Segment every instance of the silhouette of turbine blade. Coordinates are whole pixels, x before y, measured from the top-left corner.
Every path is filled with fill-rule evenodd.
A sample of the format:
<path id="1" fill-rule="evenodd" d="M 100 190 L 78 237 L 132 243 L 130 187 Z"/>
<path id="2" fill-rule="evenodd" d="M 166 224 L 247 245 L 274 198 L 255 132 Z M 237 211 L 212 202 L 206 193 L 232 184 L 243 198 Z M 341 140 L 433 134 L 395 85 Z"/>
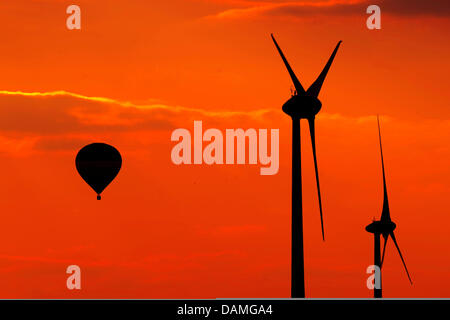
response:
<path id="1" fill-rule="evenodd" d="M 406 272 L 409 280 L 412 285 L 412 281 L 409 273 L 405 262 L 404 260 L 401 252 L 397 242 L 393 230 L 390 234 L 395 245 L 397 249 L 401 259 Z"/>
<path id="2" fill-rule="evenodd" d="M 384 243 L 381 262 L 380 268 L 382 267 L 384 260 L 385 255 L 386 247 L 389 237 L 389 235 L 385 236 L 383 236 L 384 238 Z"/>
<path id="3" fill-rule="evenodd" d="M 277 42 L 274 37 L 272 33 L 271 35 L 272 39 L 284 63 L 288 71 L 296 89 L 298 95 L 299 94 L 305 95 L 305 91 L 288 62 L 283 53 Z"/>
<path id="4" fill-rule="evenodd" d="M 377 116 L 378 130 L 379 136 L 379 140 L 381 159 L 382 165 L 383 185 L 384 198 L 383 199 L 383 206 L 381 218 L 381 221 L 391 221 L 390 214 L 388 199 L 387 188 L 386 184 L 385 171 L 384 161 L 381 136 L 380 124 L 378 114 Z"/>
<path id="5" fill-rule="evenodd" d="M 339 41 L 337 45 L 327 63 L 321 73 L 313 84 L 308 88 L 307 93 L 309 95 L 316 97 L 318 97 L 324 81 L 330 68 L 336 54 L 339 48 L 342 41 Z"/>
<path id="6" fill-rule="evenodd" d="M 312 147 L 313 155 L 314 159 L 315 171 L 316 181 L 318 194 L 319 206 L 320 212 L 321 226 L 323 241 L 325 241 L 324 234 L 324 227 L 323 218 L 322 205 L 320 188 L 318 170 L 317 159 L 316 154 L 315 133 L 315 120 L 314 118 L 310 118 L 308 119 L 309 123 L 310 132 Z"/>

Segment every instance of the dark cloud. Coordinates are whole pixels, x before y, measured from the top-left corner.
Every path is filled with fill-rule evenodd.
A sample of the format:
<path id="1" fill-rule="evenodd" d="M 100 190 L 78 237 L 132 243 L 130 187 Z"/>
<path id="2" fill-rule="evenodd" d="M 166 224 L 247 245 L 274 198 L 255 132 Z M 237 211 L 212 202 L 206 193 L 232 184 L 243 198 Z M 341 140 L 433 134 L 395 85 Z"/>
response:
<path id="1" fill-rule="evenodd" d="M 380 7 L 386 12 L 398 15 L 421 15 L 444 16 L 450 16 L 450 1 L 446 0 L 385 0 L 380 2 Z"/>

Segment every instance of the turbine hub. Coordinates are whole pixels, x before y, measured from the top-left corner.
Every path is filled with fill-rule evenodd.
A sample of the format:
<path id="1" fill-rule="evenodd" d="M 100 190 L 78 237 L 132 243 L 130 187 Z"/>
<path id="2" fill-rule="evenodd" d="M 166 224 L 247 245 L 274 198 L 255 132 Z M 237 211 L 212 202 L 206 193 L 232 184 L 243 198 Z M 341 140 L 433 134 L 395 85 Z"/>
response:
<path id="1" fill-rule="evenodd" d="M 320 100 L 313 96 L 303 95 L 293 95 L 282 107 L 283 112 L 290 116 L 293 119 L 308 119 L 312 118 L 321 110 L 322 104 Z"/>
<path id="2" fill-rule="evenodd" d="M 384 234 L 388 234 L 395 230 L 396 226 L 395 222 L 389 221 L 385 221 L 387 222 L 381 221 L 373 221 L 372 223 L 367 226 L 365 228 L 367 232 L 372 233 Z"/>

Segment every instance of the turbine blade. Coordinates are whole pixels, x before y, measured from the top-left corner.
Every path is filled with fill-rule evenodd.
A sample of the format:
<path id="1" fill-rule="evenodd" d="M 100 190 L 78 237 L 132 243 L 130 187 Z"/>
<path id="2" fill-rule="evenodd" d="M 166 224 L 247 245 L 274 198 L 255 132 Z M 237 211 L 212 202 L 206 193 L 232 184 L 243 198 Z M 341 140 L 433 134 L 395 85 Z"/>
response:
<path id="1" fill-rule="evenodd" d="M 388 234 L 385 238 L 383 235 L 384 239 L 384 243 L 381 262 L 380 268 L 382 267 L 384 260 L 386 248 L 387 242 L 389 238 L 389 236 Z"/>
<path id="2" fill-rule="evenodd" d="M 393 230 L 390 234 L 395 245 L 397 249 L 401 259 L 406 272 L 409 280 L 412 285 L 412 281 L 406 265 L 397 242 Z"/>
<path id="3" fill-rule="evenodd" d="M 342 41 L 339 41 L 337 45 L 327 63 L 321 73 L 316 80 L 309 88 L 307 91 L 307 94 L 316 97 L 318 97 L 324 81 L 330 68 L 336 54 L 339 48 Z"/>
<path id="4" fill-rule="evenodd" d="M 305 93 L 305 91 L 295 74 L 284 55 L 281 49 L 275 39 L 272 33 L 271 35 L 272 39 L 284 63 L 288 71 L 296 89 L 298 95 L 299 94 L 304 95 Z"/>
<path id="5" fill-rule="evenodd" d="M 381 159 L 382 165 L 383 185 L 384 198 L 383 199 L 383 206 L 381 218 L 381 221 L 391 221 L 390 214 L 388 199 L 387 188 L 386 184 L 385 171 L 384 161 L 381 136 L 380 124 L 378 114 L 377 116 L 378 130 L 379 136 L 379 140 Z"/>
<path id="6" fill-rule="evenodd" d="M 316 180 L 318 195 L 320 213 L 321 225 L 323 241 L 325 240 L 324 237 L 324 227 L 323 218 L 322 205 L 320 188 L 318 170 L 317 159 L 316 154 L 315 133 L 315 120 L 314 118 L 310 118 L 308 119 L 309 123 L 310 132 L 312 147 L 313 155 L 314 159 L 315 171 Z"/>

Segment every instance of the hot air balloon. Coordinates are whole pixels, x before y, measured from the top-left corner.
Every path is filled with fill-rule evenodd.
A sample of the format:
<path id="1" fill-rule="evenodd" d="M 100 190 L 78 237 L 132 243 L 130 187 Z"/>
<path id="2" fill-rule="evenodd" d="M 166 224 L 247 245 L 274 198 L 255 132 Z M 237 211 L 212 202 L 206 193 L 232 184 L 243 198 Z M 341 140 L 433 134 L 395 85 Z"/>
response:
<path id="1" fill-rule="evenodd" d="M 111 183 L 120 171 L 122 163 L 122 159 L 118 150 L 112 146 L 104 143 L 93 143 L 82 148 L 78 153 L 76 157 L 76 167 L 78 172 L 83 179 L 97 194 L 97 200 L 101 200 L 101 194 L 106 187 Z"/>

